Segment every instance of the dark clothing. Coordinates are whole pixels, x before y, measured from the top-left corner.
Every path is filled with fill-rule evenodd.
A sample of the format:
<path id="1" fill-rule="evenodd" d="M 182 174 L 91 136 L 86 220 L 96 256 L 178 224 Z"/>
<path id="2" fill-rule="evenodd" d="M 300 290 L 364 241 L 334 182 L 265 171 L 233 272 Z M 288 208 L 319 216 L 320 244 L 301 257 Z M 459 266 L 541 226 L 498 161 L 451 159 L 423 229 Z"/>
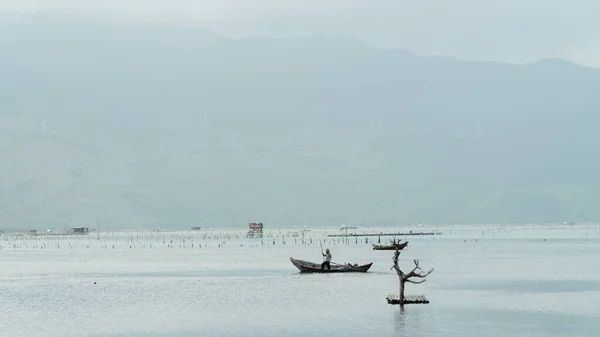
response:
<path id="1" fill-rule="evenodd" d="M 321 265 L 321 269 L 324 270 L 324 267 L 327 266 L 327 269 L 330 270 L 331 270 L 330 263 L 329 261 L 324 261 Z"/>

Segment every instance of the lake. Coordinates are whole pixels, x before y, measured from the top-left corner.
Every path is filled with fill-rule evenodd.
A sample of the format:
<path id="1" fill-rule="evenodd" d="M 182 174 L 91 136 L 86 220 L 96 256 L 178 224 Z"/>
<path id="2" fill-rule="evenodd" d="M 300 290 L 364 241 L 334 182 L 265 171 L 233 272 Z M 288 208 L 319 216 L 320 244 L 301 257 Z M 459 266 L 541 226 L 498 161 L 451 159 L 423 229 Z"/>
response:
<path id="1" fill-rule="evenodd" d="M 408 271 L 413 268 L 413 259 L 419 259 L 423 270 L 436 269 L 422 285 L 407 284 L 406 294 L 425 294 L 431 303 L 406 305 L 403 310 L 386 302 L 386 295 L 398 293 L 398 277 L 391 269 L 393 251 L 375 251 L 370 247 L 378 238 L 327 238 L 326 234 L 340 234 L 338 229 L 314 230 L 306 233 L 304 243 L 289 230 L 269 230 L 263 240 L 246 238 L 243 231 L 114 232 L 76 236 L 14 235 L 7 233 L 0 237 L 0 336 L 136 336 L 366 336 L 371 335 L 408 336 L 532 336 L 597 336 L 600 329 L 600 225 L 531 225 L 527 226 L 441 226 L 411 230 L 434 230 L 443 234 L 434 236 L 404 236 L 410 243 L 400 256 L 401 269 Z M 331 250 L 334 263 L 374 263 L 368 273 L 334 274 L 300 274 L 288 259 L 294 257 L 315 262 L 322 262 L 320 243 Z M 395 231 L 389 228 L 371 231 Z M 382 244 L 390 239 L 382 236 Z"/>

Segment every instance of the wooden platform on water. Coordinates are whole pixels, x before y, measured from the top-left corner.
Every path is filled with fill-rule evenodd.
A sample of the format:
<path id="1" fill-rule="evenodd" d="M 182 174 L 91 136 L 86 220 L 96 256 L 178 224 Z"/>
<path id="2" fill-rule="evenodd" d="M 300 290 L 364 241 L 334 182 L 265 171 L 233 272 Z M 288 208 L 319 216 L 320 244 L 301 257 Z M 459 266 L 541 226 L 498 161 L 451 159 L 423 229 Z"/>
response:
<path id="1" fill-rule="evenodd" d="M 424 296 L 426 295 L 405 295 L 404 305 L 405 304 L 428 304 L 429 300 Z M 397 295 L 388 295 L 386 298 L 388 304 L 400 304 L 399 296 Z"/>
<path id="2" fill-rule="evenodd" d="M 442 235 L 442 233 L 440 232 L 410 232 L 408 233 L 367 233 L 359 234 L 355 233 L 343 234 L 332 234 L 326 235 L 329 237 L 369 237 L 392 236 L 417 236 L 438 235 Z"/>

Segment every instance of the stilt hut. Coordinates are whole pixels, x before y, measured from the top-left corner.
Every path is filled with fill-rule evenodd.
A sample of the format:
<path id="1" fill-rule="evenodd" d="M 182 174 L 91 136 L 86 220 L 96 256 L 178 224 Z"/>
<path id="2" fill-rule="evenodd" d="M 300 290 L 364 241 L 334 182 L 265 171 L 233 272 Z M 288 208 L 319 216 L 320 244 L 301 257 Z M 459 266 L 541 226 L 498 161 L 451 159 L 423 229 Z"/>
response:
<path id="1" fill-rule="evenodd" d="M 249 223 L 249 229 L 246 237 L 251 238 L 262 238 L 263 236 L 263 223 Z"/>

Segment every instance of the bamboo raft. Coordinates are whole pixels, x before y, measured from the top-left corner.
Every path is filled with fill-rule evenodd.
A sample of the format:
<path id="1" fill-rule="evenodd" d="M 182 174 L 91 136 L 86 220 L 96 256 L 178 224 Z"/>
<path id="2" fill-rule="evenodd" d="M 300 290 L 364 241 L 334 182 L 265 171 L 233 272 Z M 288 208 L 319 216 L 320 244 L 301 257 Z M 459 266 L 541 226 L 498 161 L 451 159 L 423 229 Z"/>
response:
<path id="1" fill-rule="evenodd" d="M 428 299 L 423 295 L 405 295 L 404 304 L 426 304 L 430 303 Z M 399 296 L 397 295 L 388 295 L 386 298 L 388 304 L 400 304 Z"/>

